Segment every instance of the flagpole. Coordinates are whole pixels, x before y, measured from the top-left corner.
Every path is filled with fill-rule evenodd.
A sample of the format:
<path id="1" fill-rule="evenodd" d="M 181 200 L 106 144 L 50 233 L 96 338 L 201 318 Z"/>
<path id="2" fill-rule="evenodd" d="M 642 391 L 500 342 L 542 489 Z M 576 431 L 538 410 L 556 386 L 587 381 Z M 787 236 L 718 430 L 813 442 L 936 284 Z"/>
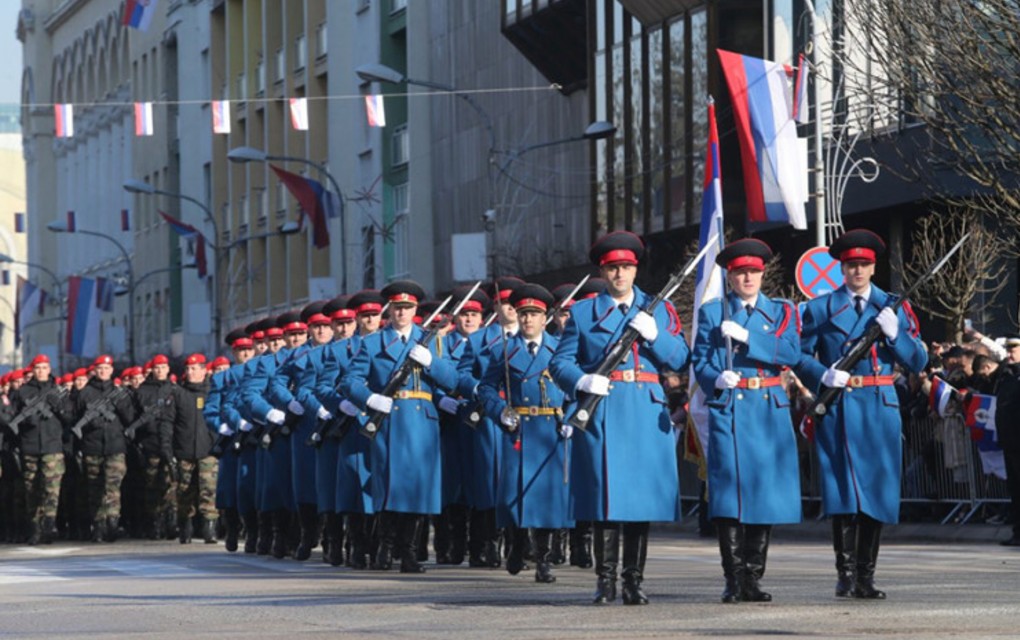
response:
<path id="1" fill-rule="evenodd" d="M 816 246 L 826 246 L 826 215 L 824 181 L 825 171 L 822 143 L 823 126 L 820 93 L 817 70 L 818 66 L 818 45 L 821 39 L 822 24 L 816 12 L 813 0 L 804 0 L 805 5 L 811 16 L 812 24 L 811 43 L 811 75 L 815 80 L 813 107 L 815 122 L 814 130 L 815 162 L 814 172 L 815 178 Z"/>

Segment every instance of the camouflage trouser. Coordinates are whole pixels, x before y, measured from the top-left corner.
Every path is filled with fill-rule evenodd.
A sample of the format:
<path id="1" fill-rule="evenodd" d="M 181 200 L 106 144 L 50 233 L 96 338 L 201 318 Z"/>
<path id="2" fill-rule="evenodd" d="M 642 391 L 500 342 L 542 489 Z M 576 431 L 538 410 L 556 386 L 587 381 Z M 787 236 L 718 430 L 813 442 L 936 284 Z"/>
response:
<path id="1" fill-rule="evenodd" d="M 196 513 L 196 509 L 207 520 L 214 519 L 219 515 L 215 504 L 218 464 L 216 457 L 209 456 L 198 460 L 179 460 L 178 465 L 178 481 L 177 492 L 178 518 L 182 520 L 192 518 Z"/>
<path id="2" fill-rule="evenodd" d="M 125 453 L 106 456 L 85 455 L 85 463 L 88 482 L 88 498 L 90 515 L 94 521 L 107 518 L 119 518 L 121 507 L 121 486 L 126 470 L 126 464 Z"/>
<path id="3" fill-rule="evenodd" d="M 65 472 L 64 453 L 39 455 L 25 455 L 23 459 L 23 480 L 25 485 L 27 514 L 30 520 L 38 520 L 42 518 L 56 518 L 59 501 L 62 478 Z"/>
<path id="4" fill-rule="evenodd" d="M 145 459 L 144 478 L 145 489 L 144 514 L 149 520 L 154 520 L 173 508 L 176 487 L 175 474 L 169 464 L 163 463 L 159 456 L 150 456 Z"/>

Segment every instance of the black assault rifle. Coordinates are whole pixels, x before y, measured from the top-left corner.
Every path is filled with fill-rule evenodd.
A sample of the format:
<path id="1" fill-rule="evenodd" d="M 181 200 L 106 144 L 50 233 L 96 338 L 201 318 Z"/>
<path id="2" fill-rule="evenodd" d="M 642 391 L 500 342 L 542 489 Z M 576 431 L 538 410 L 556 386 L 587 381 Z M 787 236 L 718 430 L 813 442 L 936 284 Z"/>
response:
<path id="1" fill-rule="evenodd" d="M 662 301 L 670 298 L 710 250 L 715 248 L 715 237 L 714 233 L 702 249 L 680 270 L 674 273 L 665 285 L 643 311 L 651 315 Z M 641 335 L 634 329 L 628 326 L 596 368 L 591 374 L 607 377 L 626 359 L 631 352 L 632 346 Z M 585 430 L 597 407 L 604 396 L 579 392 L 577 405 L 574 411 L 566 423 L 578 429 Z"/>
<path id="2" fill-rule="evenodd" d="M 50 398 L 66 396 L 66 389 L 61 386 L 55 386 L 39 394 L 27 402 L 23 410 L 7 425 L 15 436 L 19 435 L 20 428 L 20 424 L 26 420 L 38 418 L 49 419 L 54 417 L 51 406 L 48 402 Z"/>
<path id="3" fill-rule="evenodd" d="M 118 402 L 128 394 L 128 390 L 127 386 L 115 387 L 115 389 L 101 398 L 87 405 L 85 412 L 72 428 L 71 431 L 75 437 L 80 441 L 83 437 L 82 429 L 89 424 L 100 417 L 112 423 L 117 420 L 114 407 L 114 403 Z"/>

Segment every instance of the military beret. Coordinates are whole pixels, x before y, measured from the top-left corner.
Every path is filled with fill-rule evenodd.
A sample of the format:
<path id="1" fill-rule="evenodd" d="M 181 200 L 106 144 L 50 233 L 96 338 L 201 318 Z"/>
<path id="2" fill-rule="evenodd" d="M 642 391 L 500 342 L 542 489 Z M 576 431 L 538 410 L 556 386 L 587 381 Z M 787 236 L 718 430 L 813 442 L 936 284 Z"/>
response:
<path id="1" fill-rule="evenodd" d="M 846 232 L 834 241 L 829 249 L 830 256 L 842 262 L 857 261 L 874 263 L 877 257 L 885 252 L 886 246 L 883 240 L 872 231 L 864 229 L 855 229 Z"/>
<path id="2" fill-rule="evenodd" d="M 723 248 L 716 257 L 716 264 L 728 270 L 735 270 L 748 268 L 760 270 L 764 270 L 766 262 L 774 256 L 771 248 L 763 241 L 752 238 L 745 238 L 730 243 Z"/>
<path id="3" fill-rule="evenodd" d="M 598 266 L 621 263 L 637 265 L 644 255 L 645 247 L 641 239 L 634 233 L 627 231 L 615 231 L 599 238 L 592 246 L 589 252 L 589 257 L 592 263 Z"/>

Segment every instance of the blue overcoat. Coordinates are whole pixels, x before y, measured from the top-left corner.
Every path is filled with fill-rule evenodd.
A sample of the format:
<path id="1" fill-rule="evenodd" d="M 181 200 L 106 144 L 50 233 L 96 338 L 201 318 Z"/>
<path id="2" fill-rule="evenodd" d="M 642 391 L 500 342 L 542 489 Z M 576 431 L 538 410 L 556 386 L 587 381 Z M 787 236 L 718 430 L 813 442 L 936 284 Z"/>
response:
<path id="1" fill-rule="evenodd" d="M 438 514 L 441 510 L 441 466 L 437 409 L 431 400 L 416 398 L 394 399 L 392 413 L 384 420 L 371 444 L 371 481 L 373 504 L 376 510 L 420 514 Z M 407 344 L 402 342 L 398 333 L 390 326 L 366 337 L 341 382 L 341 392 L 363 410 L 367 410 L 367 401 L 371 394 L 381 391 L 387 383 L 392 372 L 403 362 L 411 348 L 424 334 L 419 327 L 413 325 Z M 438 339 L 428 345 L 434 359 L 426 372 L 417 367 L 405 384 L 402 390 L 434 394 L 438 388 L 453 389 L 458 381 L 454 365 L 440 356 Z M 352 432 L 347 438 L 363 436 Z"/>
<path id="2" fill-rule="evenodd" d="M 318 447 L 310 447 L 305 445 L 308 435 L 301 437 L 292 446 L 298 446 L 311 451 L 311 472 L 314 485 L 318 513 L 335 512 L 336 475 L 338 444 L 335 439 L 329 438 Z M 310 420 L 308 436 L 317 424 L 317 416 L 319 409 L 324 407 L 318 397 L 318 386 L 325 370 L 324 359 L 330 344 L 312 347 L 294 367 L 299 372 L 295 384 L 294 396 L 304 409 L 306 416 L 313 416 Z"/>
<path id="3" fill-rule="evenodd" d="M 864 513 L 884 523 L 897 523 L 899 514 L 902 458 L 902 427 L 897 394 L 893 384 L 845 389 L 814 428 L 815 448 L 818 458 L 824 510 L 826 515 Z M 862 314 L 858 316 L 852 301 L 852 294 L 843 286 L 831 293 L 808 301 L 802 311 L 802 358 L 797 373 L 810 389 L 820 390 L 822 373 L 844 354 L 875 320 L 882 308 L 894 304 L 896 299 L 872 284 L 870 297 Z M 868 356 L 849 373 L 864 376 L 890 376 L 898 363 L 908 372 L 918 373 L 926 366 L 927 356 L 919 336 L 916 319 L 907 303 L 898 312 L 900 330 L 894 342 L 881 336 Z"/>
<path id="4" fill-rule="evenodd" d="M 294 510 L 295 506 L 292 484 L 290 438 L 281 436 L 277 433 L 269 450 L 259 446 L 255 450 L 256 462 L 256 500 L 258 511 L 270 511 L 281 509 Z M 267 414 L 273 407 L 268 398 L 270 381 L 276 373 L 277 368 L 286 360 L 290 350 L 283 348 L 276 353 L 267 352 L 250 360 L 246 365 L 246 375 L 242 384 L 241 401 L 243 407 L 242 414 L 247 413 L 246 419 L 253 424 L 265 427 Z"/>
<path id="5" fill-rule="evenodd" d="M 722 302 L 717 299 L 703 305 L 700 310 L 692 358 L 698 384 L 712 398 L 709 403 L 708 492 L 710 517 L 735 519 L 746 524 L 774 524 L 799 522 L 801 518 L 800 476 L 796 440 L 790 412 L 790 402 L 782 385 L 755 389 L 715 390 L 715 380 L 726 367 L 726 342 L 719 329 L 723 320 Z M 749 314 L 739 297 L 732 293 L 727 296 L 730 320 L 747 329 L 749 335 L 747 345 L 734 341 L 732 370 L 741 374 L 742 380 L 780 377 L 783 368 L 796 365 L 800 358 L 799 324 L 796 307 L 790 301 L 769 299 L 761 293 Z"/>
<path id="6" fill-rule="evenodd" d="M 484 415 L 473 430 L 469 426 L 470 451 L 467 481 L 465 492 L 469 506 L 477 510 L 495 509 L 498 502 L 498 485 L 502 462 L 504 439 L 500 429 L 488 416 Z M 502 350 L 501 334 L 503 330 L 497 323 L 471 334 L 465 345 L 461 357 L 457 363 L 458 389 L 461 397 L 468 399 L 468 411 L 473 410 L 478 402 L 477 387 L 492 359 L 495 350 Z"/>
<path id="7" fill-rule="evenodd" d="M 217 373 L 211 377 L 208 392 L 203 410 L 203 416 L 208 428 L 214 433 L 214 437 L 218 437 L 218 429 L 221 424 L 227 424 L 236 429 L 235 425 L 230 423 L 226 416 L 224 396 L 228 393 L 229 370 Z M 238 459 L 235 452 L 225 450 L 218 462 L 218 467 L 216 493 L 216 509 L 237 509 L 237 467 Z"/>
<path id="8" fill-rule="evenodd" d="M 576 520 L 611 521 L 674 521 L 679 519 L 679 489 L 674 437 L 665 394 L 660 382 L 620 381 L 611 383 L 610 394 L 600 403 L 585 432 L 573 435 L 570 477 L 572 508 L 571 516 Z M 550 366 L 554 381 L 571 397 L 581 377 L 597 368 L 607 352 L 618 340 L 637 311 L 651 303 L 651 297 L 634 286 L 634 303 L 624 315 L 609 294 L 604 292 L 594 298 L 577 301 L 571 308 L 571 315 Z M 651 345 L 640 339 L 635 343 L 635 350 L 617 369 L 643 374 L 658 374 L 664 370 L 679 371 L 688 365 L 690 352 L 682 333 L 679 319 L 671 303 L 666 302 L 656 308 L 654 316 L 660 332 Z M 571 416 L 574 406 L 570 402 L 565 409 L 566 416 Z"/>
<path id="9" fill-rule="evenodd" d="M 439 410 L 440 430 L 440 441 L 442 464 L 442 503 L 443 507 L 453 504 L 468 504 L 467 493 L 471 480 L 470 474 L 473 449 L 473 432 L 463 421 L 465 413 L 471 410 L 466 402 L 461 401 L 461 408 L 457 414 L 450 414 L 444 411 Z M 442 338 L 443 356 L 457 367 L 465 351 L 469 337 L 456 331 L 452 331 Z M 437 395 L 435 404 L 439 407 L 439 400 L 446 395 L 460 399 L 459 393 L 446 394 L 441 392 Z"/>
<path id="10" fill-rule="evenodd" d="M 569 442 L 559 434 L 564 396 L 547 369 L 558 343 L 555 337 L 545 334 L 534 358 L 528 352 L 526 342 L 519 334 L 508 341 L 507 356 L 511 389 L 510 401 L 513 408 L 540 408 L 559 412 L 551 415 L 520 415 L 520 429 L 513 434 L 503 433 L 505 438 L 497 514 L 518 527 L 559 528 L 574 526 L 569 515 L 569 491 L 568 478 Z M 478 390 L 490 419 L 497 422 L 508 402 L 499 395 L 506 385 L 503 353 L 499 350 L 485 374 Z"/>
<path id="11" fill-rule="evenodd" d="M 356 429 L 349 432 L 342 442 L 332 438 L 325 439 L 324 447 L 331 443 L 337 450 L 337 462 L 335 466 L 335 499 L 334 508 L 337 513 L 350 513 L 369 514 L 374 513 L 371 491 L 371 441 L 357 433 Z M 339 406 L 344 398 L 338 391 L 338 383 L 346 375 L 353 357 L 360 348 L 363 340 L 362 336 L 356 334 L 350 338 L 327 345 L 323 363 L 324 367 L 317 388 L 317 395 L 324 406 L 336 416 L 341 415 Z M 366 417 L 363 412 L 358 419 L 362 423 Z"/>

